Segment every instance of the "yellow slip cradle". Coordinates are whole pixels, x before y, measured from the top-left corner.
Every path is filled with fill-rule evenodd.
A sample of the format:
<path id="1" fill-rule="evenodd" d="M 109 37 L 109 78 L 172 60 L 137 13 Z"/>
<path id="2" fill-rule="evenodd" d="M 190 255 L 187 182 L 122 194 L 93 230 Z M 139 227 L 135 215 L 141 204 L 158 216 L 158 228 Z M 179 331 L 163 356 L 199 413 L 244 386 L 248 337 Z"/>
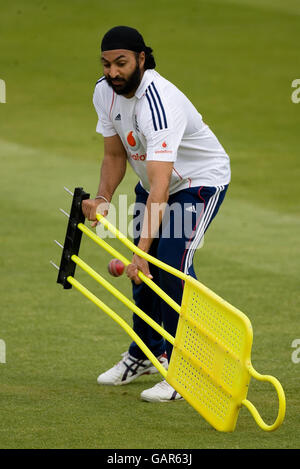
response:
<path id="1" fill-rule="evenodd" d="M 281 385 L 277 379 L 271 376 L 261 375 L 255 371 L 251 364 L 252 328 L 249 319 L 241 312 L 223 300 L 193 278 L 189 278 L 185 284 L 179 321 L 171 360 L 168 372 L 167 381 L 215 428 L 220 431 L 234 431 L 241 405 L 246 406 L 253 416 L 257 424 L 265 431 L 272 431 L 279 427 L 285 416 L 285 396 Z M 270 381 L 274 386 L 277 392 L 279 400 L 279 411 L 275 422 L 271 426 L 265 423 L 252 403 L 246 399 L 251 376 L 261 380 Z"/>
<path id="2" fill-rule="evenodd" d="M 151 280 L 140 271 L 139 277 L 164 300 L 179 313 L 179 320 L 175 339 L 138 308 L 119 291 L 75 255 L 72 256 L 72 260 L 128 307 L 143 319 L 173 345 L 173 350 L 168 371 L 163 368 L 151 352 L 128 324 L 71 276 L 67 280 L 117 322 L 137 343 L 149 359 L 167 381 L 217 430 L 227 432 L 235 430 L 239 411 L 242 405 L 246 406 L 258 425 L 265 431 L 272 431 L 278 428 L 284 420 L 286 403 L 283 389 L 279 381 L 274 376 L 262 375 L 255 371 L 251 363 L 251 351 L 253 335 L 251 324 L 247 316 L 221 298 L 198 281 L 140 250 L 104 217 L 98 214 L 97 219 L 131 250 L 153 264 L 182 279 L 185 283 L 181 306 L 175 302 Z M 254 405 L 246 399 L 251 376 L 258 380 L 271 382 L 275 388 L 279 399 L 279 408 L 277 418 L 273 424 L 269 425 L 264 422 Z M 82 224 L 78 223 L 78 228 L 104 249 L 127 265 L 131 262 Z"/>

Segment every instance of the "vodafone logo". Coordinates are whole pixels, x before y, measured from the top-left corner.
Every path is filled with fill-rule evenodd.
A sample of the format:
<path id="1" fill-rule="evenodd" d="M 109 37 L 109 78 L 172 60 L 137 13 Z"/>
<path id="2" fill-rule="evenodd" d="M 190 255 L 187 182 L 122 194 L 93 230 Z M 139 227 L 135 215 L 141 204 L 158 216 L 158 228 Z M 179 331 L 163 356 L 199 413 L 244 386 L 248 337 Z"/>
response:
<path id="1" fill-rule="evenodd" d="M 161 147 L 160 149 L 155 151 L 155 154 L 162 154 L 169 153 L 173 153 L 172 150 L 169 150 L 167 149 L 168 145 L 166 142 L 167 141 L 163 141 L 162 145 L 161 143 Z"/>
<path id="2" fill-rule="evenodd" d="M 140 145 L 140 142 L 137 134 L 133 131 L 132 130 L 127 133 L 126 140 L 128 144 L 130 149 L 134 151 L 137 151 Z"/>
<path id="3" fill-rule="evenodd" d="M 133 160 L 138 161 L 145 161 L 147 156 L 146 154 L 142 154 L 140 155 L 138 151 L 140 147 L 140 141 L 138 135 L 132 130 L 127 133 L 126 138 L 127 143 L 129 147 L 129 149 L 138 153 L 131 153 L 130 156 Z"/>

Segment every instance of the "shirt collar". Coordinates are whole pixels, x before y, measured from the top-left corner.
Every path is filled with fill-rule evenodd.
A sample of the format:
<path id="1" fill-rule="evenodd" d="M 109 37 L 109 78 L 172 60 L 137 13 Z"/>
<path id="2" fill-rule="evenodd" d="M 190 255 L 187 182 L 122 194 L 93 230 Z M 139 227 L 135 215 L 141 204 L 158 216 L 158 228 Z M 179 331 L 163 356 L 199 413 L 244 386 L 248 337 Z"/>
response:
<path id="1" fill-rule="evenodd" d="M 151 69 L 149 69 L 144 72 L 142 80 L 138 88 L 135 93 L 135 96 L 139 99 L 144 95 L 146 90 L 150 84 L 153 80 L 153 70 Z"/>

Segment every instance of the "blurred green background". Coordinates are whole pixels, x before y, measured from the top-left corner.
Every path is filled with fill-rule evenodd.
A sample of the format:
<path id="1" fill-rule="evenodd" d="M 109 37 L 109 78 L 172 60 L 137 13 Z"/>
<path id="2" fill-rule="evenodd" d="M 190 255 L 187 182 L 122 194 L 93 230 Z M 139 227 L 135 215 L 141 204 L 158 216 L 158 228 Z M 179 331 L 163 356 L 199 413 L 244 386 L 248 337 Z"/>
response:
<path id="1" fill-rule="evenodd" d="M 0 338 L 6 342 L 6 363 L 0 363 L 0 393 L 1 405 L 0 448 L 299 448 L 299 365 L 292 361 L 292 340 L 300 338 L 299 317 L 299 179 L 300 175 L 299 150 L 300 106 L 291 102 L 292 81 L 300 76 L 299 42 L 300 38 L 300 3 L 296 0 L 192 0 L 185 2 L 164 0 L 148 2 L 119 0 L 108 2 L 92 0 L 16 0 L 0 4 L 0 78 L 6 82 L 6 104 L 0 103 L 1 213 L 1 307 Z M 261 432 L 246 409 L 241 409 L 235 433 L 218 434 L 186 402 L 152 405 L 139 401 L 140 392 L 160 380 L 158 375 L 143 377 L 126 387 L 100 388 L 96 383 L 97 375 L 118 361 L 128 345 L 128 337 L 114 322 L 74 290 L 66 291 L 56 284 L 56 273 L 48 261 L 59 263 L 60 253 L 52 239 L 64 240 L 66 221 L 57 208 L 69 209 L 70 199 L 62 188 L 82 186 L 93 196 L 97 190 L 102 153 L 102 137 L 96 134 L 96 114 L 92 104 L 93 85 L 102 74 L 99 60 L 100 40 L 109 28 L 119 24 L 131 25 L 141 31 L 147 44 L 153 48 L 158 72 L 174 83 L 190 98 L 231 156 L 232 182 L 222 209 L 206 235 L 204 247 L 196 254 L 195 265 L 199 280 L 249 316 L 254 330 L 252 361 L 258 372 L 273 374 L 282 382 L 287 398 L 287 414 L 283 426 L 273 434 Z M 277 397 L 270 385 L 252 382 L 248 394 L 270 424 L 276 417 Z M 81 257 L 105 275 L 108 256 L 86 239 L 81 248 Z M 77 277 L 130 322 L 130 313 L 78 270 Z M 116 195 L 128 194 L 128 204 L 132 203 L 136 177 L 130 168 Z M 130 297 L 130 284 L 124 276 L 113 283 Z"/>

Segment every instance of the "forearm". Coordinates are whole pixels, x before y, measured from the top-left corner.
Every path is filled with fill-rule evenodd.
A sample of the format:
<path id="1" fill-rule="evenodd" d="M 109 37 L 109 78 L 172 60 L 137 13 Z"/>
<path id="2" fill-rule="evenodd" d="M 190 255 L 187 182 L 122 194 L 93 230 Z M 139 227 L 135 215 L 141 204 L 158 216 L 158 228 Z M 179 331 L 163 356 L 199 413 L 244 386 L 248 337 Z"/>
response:
<path id="1" fill-rule="evenodd" d="M 142 250 L 148 253 L 152 244 L 153 240 L 157 235 L 164 216 L 169 197 L 169 192 L 170 180 L 172 172 L 173 164 L 172 162 L 161 162 L 151 161 L 147 163 L 147 169 L 150 186 L 150 191 L 147 200 L 143 218 L 142 229 L 138 246 Z M 141 280 L 138 275 L 138 271 L 142 271 L 147 277 L 152 278 L 149 268 L 148 262 L 138 255 L 134 254 L 132 262 L 127 269 L 127 276 L 136 284 L 140 284 Z"/>
<path id="2" fill-rule="evenodd" d="M 116 189 L 122 180 L 125 174 L 126 170 L 126 160 L 123 156 L 117 157 L 113 157 L 109 155 L 105 155 L 101 167 L 100 180 L 97 193 L 98 197 L 100 195 L 104 197 L 110 202 Z"/>
<path id="3" fill-rule="evenodd" d="M 150 191 L 147 201 L 142 227 L 140 238 L 138 245 L 139 248 L 148 253 L 152 243 L 157 234 L 163 218 L 165 211 L 169 195 L 168 189 L 166 188 L 153 187 Z"/>

